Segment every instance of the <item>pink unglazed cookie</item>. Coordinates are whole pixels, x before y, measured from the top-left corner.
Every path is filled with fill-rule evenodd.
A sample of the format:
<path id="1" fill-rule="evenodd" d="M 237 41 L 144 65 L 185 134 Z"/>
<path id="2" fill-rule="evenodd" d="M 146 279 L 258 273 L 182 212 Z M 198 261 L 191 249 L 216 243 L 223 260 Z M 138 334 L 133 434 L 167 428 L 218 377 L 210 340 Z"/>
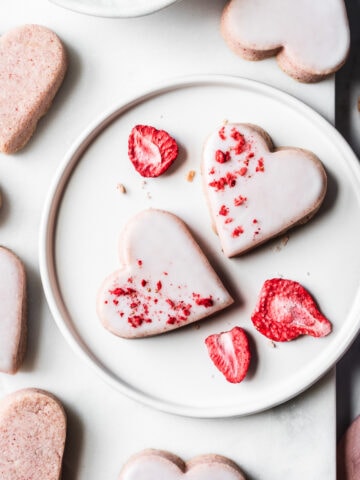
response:
<path id="1" fill-rule="evenodd" d="M 360 415 L 350 425 L 340 441 L 337 450 L 337 480 L 358 480 L 360 477 Z"/>
<path id="2" fill-rule="evenodd" d="M 22 362 L 26 348 L 26 335 L 27 331 L 26 310 L 26 278 L 24 266 L 20 259 L 11 251 L 4 247 L 0 247 L 0 329 L 1 333 L 0 338 L 0 372 L 15 374 Z"/>
<path id="3" fill-rule="evenodd" d="M 16 28 L 4 34 L 0 39 L 0 151 L 6 153 L 14 153 L 26 145 L 33 133 L 39 120 L 48 110 L 63 80 L 67 66 L 67 61 L 64 47 L 57 35 L 49 29 L 39 25 L 25 25 Z"/>
<path id="4" fill-rule="evenodd" d="M 29 388 L 20 390 L 5 397 L 0 403 L 0 480 L 60 480 L 61 470 L 66 434 L 66 420 L 65 413 L 59 401 L 49 393 L 38 389 Z"/>
<path id="5" fill-rule="evenodd" d="M 320 161 L 312 152 L 298 148 L 285 148 L 275 149 L 268 134 L 258 126 L 246 124 L 227 123 L 212 133 L 208 138 L 204 146 L 202 167 L 203 185 L 211 216 L 223 250 L 226 256 L 231 257 L 245 252 L 286 231 L 297 224 L 306 222 L 316 213 L 324 198 L 327 184 L 325 171 Z"/>
<path id="6" fill-rule="evenodd" d="M 149 209 L 139 213 L 128 222 L 123 232 L 120 242 L 120 262 L 123 266 L 105 279 L 98 294 L 97 305 L 98 315 L 104 327 L 114 334 L 126 338 L 143 337 L 163 333 L 184 326 L 208 316 L 230 305 L 233 301 L 182 220 L 168 212 L 155 209 Z"/>
<path id="7" fill-rule="evenodd" d="M 170 452 L 152 449 L 147 449 L 135 455 L 126 463 L 121 472 L 117 480 L 158 480 L 162 479 L 171 480 L 246 480 L 240 469 L 234 462 L 227 458 L 219 455 L 212 454 L 199 456 L 186 463 L 181 459 Z"/>
<path id="8" fill-rule="evenodd" d="M 293 1 L 285 0 L 231 0 L 224 9 L 221 22 L 222 33 L 229 47 L 237 54 L 248 60 L 259 60 L 276 55 L 280 67 L 287 73 L 296 79 L 303 82 L 315 82 L 339 69 L 345 62 L 350 47 L 350 34 L 344 0 L 328 0 L 324 1 L 302 0 Z"/>

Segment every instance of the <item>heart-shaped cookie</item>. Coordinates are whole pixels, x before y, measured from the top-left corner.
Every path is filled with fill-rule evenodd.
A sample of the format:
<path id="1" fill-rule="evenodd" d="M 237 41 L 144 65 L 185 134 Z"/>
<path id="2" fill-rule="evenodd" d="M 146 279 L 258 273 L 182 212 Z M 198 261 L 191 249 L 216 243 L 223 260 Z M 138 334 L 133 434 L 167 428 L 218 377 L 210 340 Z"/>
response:
<path id="1" fill-rule="evenodd" d="M 18 257 L 11 251 L 4 247 L 0 247 L 0 353 L 0 371 L 7 373 L 16 373 L 23 359 L 26 347 L 26 279 L 24 266 Z"/>
<path id="2" fill-rule="evenodd" d="M 199 456 L 189 462 L 185 463 L 178 457 L 168 452 L 152 449 L 147 449 L 135 455 L 126 463 L 121 472 L 118 480 L 158 480 L 162 479 L 171 480 L 245 480 L 245 478 L 237 465 L 226 457 L 212 454 Z"/>
<path id="3" fill-rule="evenodd" d="M 0 403 L 0 480 L 28 480 L 32 479 L 45 480 L 60 480 L 62 462 L 66 433 L 66 420 L 65 413 L 59 401 L 47 392 L 31 388 L 18 391 L 7 396 Z"/>
<path id="4" fill-rule="evenodd" d="M 311 218 L 321 205 L 326 191 L 326 175 L 320 160 L 311 152 L 297 148 L 283 148 L 274 150 L 269 135 L 259 127 L 245 124 L 227 123 L 210 135 L 205 144 L 203 153 L 202 172 L 204 188 L 213 222 L 219 236 L 223 251 L 228 258 L 242 253 L 286 231 L 290 228 Z"/>
<path id="5" fill-rule="evenodd" d="M 149 209 L 139 213 L 128 222 L 123 232 L 120 244 L 120 261 L 123 267 L 111 274 L 103 283 L 98 294 L 97 305 L 98 314 L 104 327 L 116 335 L 126 338 L 144 337 L 161 333 L 178 328 L 206 317 L 231 304 L 233 301 L 184 223 L 176 216 L 168 212 L 155 209 Z"/>
<path id="6" fill-rule="evenodd" d="M 0 151 L 6 153 L 13 153 L 25 146 L 35 130 L 38 121 L 47 111 L 64 77 L 67 65 L 65 50 L 60 40 L 54 32 L 40 25 L 26 25 L 16 28 L 4 34 L 0 39 Z"/>
<path id="7" fill-rule="evenodd" d="M 349 50 L 350 42 L 350 34 L 344 0 L 326 0 L 328 1 L 299 0 L 292 2 L 288 0 L 231 0 L 224 10 L 221 22 L 221 29 L 224 37 L 231 49 L 244 58 L 250 60 L 259 60 L 276 54 L 280 67 L 288 74 L 300 81 L 307 82 L 317 81 L 339 69 L 345 61 Z"/>

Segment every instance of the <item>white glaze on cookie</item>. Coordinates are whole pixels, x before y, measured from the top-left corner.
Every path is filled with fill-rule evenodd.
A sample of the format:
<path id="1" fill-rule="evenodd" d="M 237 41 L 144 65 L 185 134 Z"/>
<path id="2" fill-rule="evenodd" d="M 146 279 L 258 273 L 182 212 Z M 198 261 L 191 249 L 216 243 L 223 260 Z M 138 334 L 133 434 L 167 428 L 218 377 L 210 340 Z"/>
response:
<path id="1" fill-rule="evenodd" d="M 24 267 L 18 257 L 12 252 L 6 248 L 0 246 L 0 372 L 15 373 L 19 367 L 25 351 L 26 331 L 26 283 Z"/>
<path id="2" fill-rule="evenodd" d="M 350 46 L 350 36 L 345 6 L 343 0 L 328 0 L 324 1 L 300 0 L 294 2 L 287 0 L 232 0 L 225 9 L 222 18 L 222 31 L 225 39 L 236 52 L 245 57 L 256 60 L 276 53 L 282 48 L 281 56 L 287 57 L 279 63 L 290 64 L 294 72 L 287 72 L 296 76 L 295 69 L 299 70 L 301 80 L 308 81 L 315 80 L 315 76 L 322 76 L 337 70 L 345 61 Z M 306 72 L 311 76 L 307 79 L 301 77 Z"/>
<path id="3" fill-rule="evenodd" d="M 320 206 L 326 192 L 326 175 L 321 163 L 315 155 L 308 151 L 295 148 L 289 148 L 272 151 L 272 144 L 268 135 L 258 127 L 251 125 L 229 123 L 216 130 L 206 141 L 203 153 L 202 173 L 205 192 L 213 221 L 225 255 L 229 257 L 242 253 L 285 231 L 289 228 L 310 218 Z"/>
<path id="4" fill-rule="evenodd" d="M 131 458 L 124 467 L 117 480 L 246 480 L 238 467 L 230 460 L 225 457 L 217 455 L 205 455 L 197 457 L 186 464 L 179 458 L 171 453 L 157 450 L 145 450 Z"/>
<path id="5" fill-rule="evenodd" d="M 124 230 L 120 243 L 120 262 L 124 266 L 107 277 L 100 289 L 97 302 L 97 310 L 104 327 L 120 337 L 131 338 L 153 335 L 175 329 L 206 317 L 231 304 L 232 300 L 206 258 L 183 222 L 173 214 L 161 210 L 149 209 L 138 214 L 129 221 Z"/>

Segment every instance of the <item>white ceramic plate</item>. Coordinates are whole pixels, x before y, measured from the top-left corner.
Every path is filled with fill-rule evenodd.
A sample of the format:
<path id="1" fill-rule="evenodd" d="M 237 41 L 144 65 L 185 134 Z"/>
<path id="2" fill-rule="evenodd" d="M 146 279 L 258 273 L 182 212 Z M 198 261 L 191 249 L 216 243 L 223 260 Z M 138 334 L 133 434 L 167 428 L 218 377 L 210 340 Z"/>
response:
<path id="1" fill-rule="evenodd" d="M 307 388 L 328 370 L 347 349 L 359 330 L 360 322 L 359 286 L 360 272 L 360 172 L 357 159 L 339 133 L 313 110 L 290 96 L 260 83 L 232 77 L 208 76 L 176 80 L 122 102 L 89 126 L 66 156 L 51 188 L 43 214 L 40 245 L 40 265 L 43 284 L 51 311 L 62 333 L 74 349 L 108 382 L 121 392 L 139 401 L 168 412 L 197 417 L 221 417 L 250 414 L 283 402 Z M 283 237 L 238 258 L 227 259 L 222 255 L 217 237 L 211 228 L 209 215 L 202 191 L 199 169 L 203 142 L 207 135 L 225 120 L 258 124 L 269 132 L 277 146 L 285 145 L 307 148 L 316 153 L 324 163 L 329 177 L 328 191 L 323 206 L 309 223 L 290 232 L 285 242 Z M 177 214 L 187 223 L 214 267 L 236 299 L 236 305 L 209 319 L 162 336 L 137 340 L 126 340 L 113 336 L 101 326 L 95 311 L 97 289 L 105 277 L 118 267 L 117 249 L 119 234 L 127 219 L 137 212 L 148 207 L 163 208 Z M 314 296 L 322 311 L 333 323 L 333 332 L 325 338 L 302 337 L 294 341 L 275 345 L 253 329 L 250 317 L 263 281 L 274 276 L 282 276 L 302 283 Z M 139 122 L 167 130 L 177 139 L 181 151 L 180 156 L 167 175 L 143 181 L 127 158 L 127 140 L 131 128 Z M 229 384 L 210 361 L 203 341 L 209 334 L 231 329 L 234 325 L 243 326 L 251 337 L 253 356 L 251 369 L 246 379 L 238 385 Z M 197 173 L 192 183 L 185 179 L 190 169 Z M 127 193 L 119 193 L 118 183 L 125 185 Z"/>
<path id="2" fill-rule="evenodd" d="M 135 17 L 153 13 L 174 3 L 179 0 L 50 0 L 51 2 L 60 6 L 80 13 L 104 17 Z"/>

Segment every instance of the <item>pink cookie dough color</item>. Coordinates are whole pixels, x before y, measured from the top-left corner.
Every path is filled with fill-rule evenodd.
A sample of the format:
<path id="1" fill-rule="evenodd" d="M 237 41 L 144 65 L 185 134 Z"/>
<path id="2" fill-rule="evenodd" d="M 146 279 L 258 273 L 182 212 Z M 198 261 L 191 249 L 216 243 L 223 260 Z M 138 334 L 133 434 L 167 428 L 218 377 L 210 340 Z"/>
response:
<path id="1" fill-rule="evenodd" d="M 335 72 L 345 63 L 350 47 L 350 33 L 345 5 L 343 0 L 314 1 L 310 0 L 298 0 L 294 2 L 287 0 L 230 0 L 224 9 L 221 20 L 221 29 L 223 37 L 230 48 L 237 54 L 247 60 L 260 60 L 276 55 L 279 66 L 288 74 L 297 80 L 303 82 L 316 82 Z"/>
<path id="2" fill-rule="evenodd" d="M 360 415 L 352 422 L 339 442 L 337 450 L 337 480 L 358 480 L 360 477 Z"/>
<path id="3" fill-rule="evenodd" d="M 0 480 L 61 480 L 62 463 L 66 434 L 66 415 L 60 402 L 51 394 L 42 390 L 30 388 L 14 392 L 1 400 L 0 405 Z"/>
<path id="4" fill-rule="evenodd" d="M 0 246 L 0 353 L 0 372 L 15 374 L 23 361 L 26 348 L 27 325 L 26 290 L 26 276 L 24 266 L 20 259 L 9 249 Z"/>
<path id="5" fill-rule="evenodd" d="M 225 457 L 214 454 L 203 455 L 196 457 L 188 462 L 185 462 L 180 458 L 170 452 L 153 449 L 148 449 L 136 454 L 128 460 L 119 475 L 118 480 L 158 480 L 162 479 L 171 480 L 246 480 L 238 466 L 231 460 Z"/>
<path id="6" fill-rule="evenodd" d="M 67 67 L 67 58 L 64 46 L 57 35 L 48 28 L 38 25 L 24 25 L 11 30 L 0 37 L 0 152 L 11 154 L 16 152 L 25 146 L 35 131 L 38 121 L 48 110 L 63 80 Z"/>

